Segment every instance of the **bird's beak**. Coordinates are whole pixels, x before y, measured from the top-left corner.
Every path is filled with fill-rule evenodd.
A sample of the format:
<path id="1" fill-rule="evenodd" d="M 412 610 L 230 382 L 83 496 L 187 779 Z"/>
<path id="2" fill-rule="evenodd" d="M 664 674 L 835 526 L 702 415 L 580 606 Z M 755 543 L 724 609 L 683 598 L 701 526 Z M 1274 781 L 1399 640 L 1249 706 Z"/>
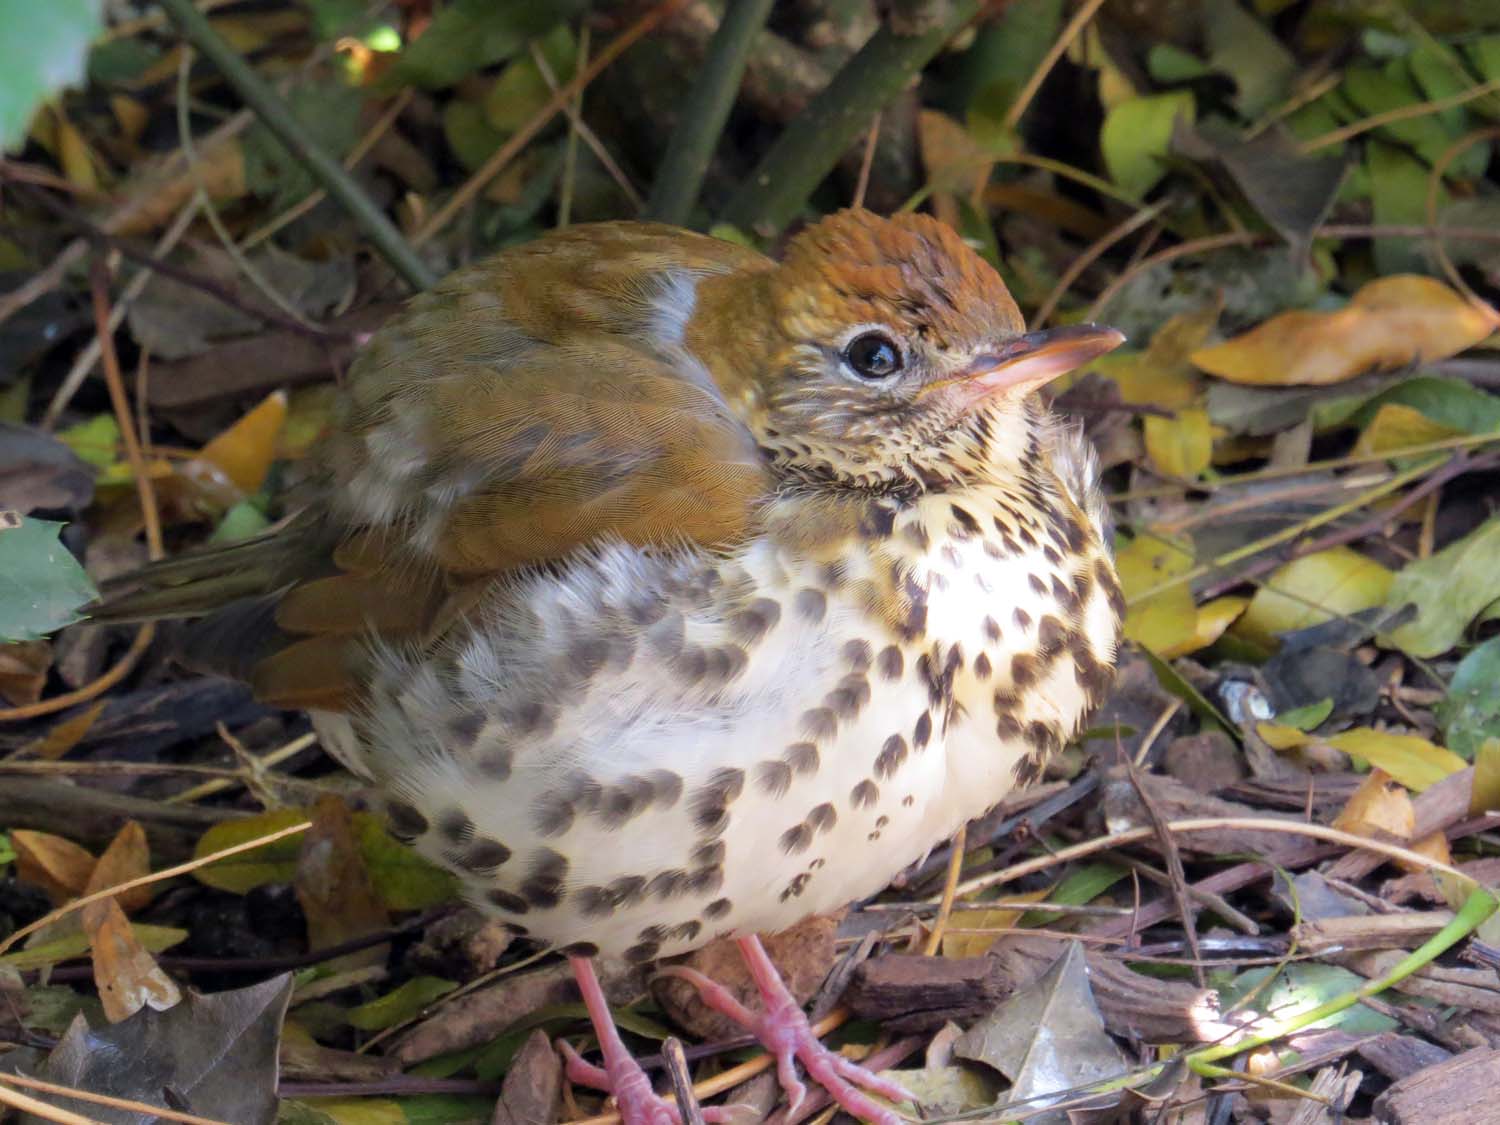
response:
<path id="1" fill-rule="evenodd" d="M 966 385 L 985 395 L 1014 390 L 1026 393 L 1116 348 L 1125 341 L 1125 335 L 1116 329 L 1086 324 L 1031 332 L 1013 338 L 992 352 L 976 356 L 960 378 Z"/>

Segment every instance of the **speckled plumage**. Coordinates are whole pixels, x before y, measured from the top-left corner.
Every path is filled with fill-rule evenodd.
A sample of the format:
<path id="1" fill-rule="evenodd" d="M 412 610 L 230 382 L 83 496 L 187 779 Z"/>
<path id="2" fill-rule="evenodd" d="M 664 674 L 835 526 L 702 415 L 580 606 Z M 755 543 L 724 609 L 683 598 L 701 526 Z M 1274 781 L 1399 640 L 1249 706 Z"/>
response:
<path id="1" fill-rule="evenodd" d="M 848 1084 L 899 1094 L 818 1045 L 753 937 L 863 897 L 1016 787 L 1031 783 L 1108 687 L 1122 610 L 1090 447 L 1037 403 L 1034 388 L 1121 341 L 1092 325 L 1029 335 L 1000 278 L 948 228 L 927 216 L 878 217 L 857 210 L 832 216 L 792 240 L 780 265 L 744 248 L 654 224 L 603 224 L 552 234 L 456 273 L 380 331 L 357 360 L 323 461 L 323 494 L 277 535 L 151 569 L 101 614 L 118 619 L 210 612 L 195 650 L 207 662 L 246 676 L 266 701 L 311 709 L 326 748 L 383 794 L 394 830 L 460 877 L 470 899 L 536 940 L 570 953 L 606 1055 L 605 1072 L 570 1063 L 571 1073 L 621 1092 L 632 1124 L 672 1119 L 614 1034 L 587 960 L 597 952 L 643 962 L 736 934 L 767 999 L 756 1032 L 779 1053 L 783 1083 L 794 1092 L 794 1054 L 854 1113 L 892 1120 Z"/>

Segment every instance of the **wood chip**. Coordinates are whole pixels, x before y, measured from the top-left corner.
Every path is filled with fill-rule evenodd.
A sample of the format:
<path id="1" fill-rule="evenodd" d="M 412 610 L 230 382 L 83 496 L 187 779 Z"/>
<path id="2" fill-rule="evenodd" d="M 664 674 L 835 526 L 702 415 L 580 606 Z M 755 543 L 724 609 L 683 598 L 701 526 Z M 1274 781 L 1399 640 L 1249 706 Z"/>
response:
<path id="1" fill-rule="evenodd" d="M 1428 1067 L 1398 1081 L 1376 1099 L 1373 1107 L 1375 1120 L 1383 1125 L 1472 1125 L 1495 1120 L 1495 1092 L 1500 1083 L 1500 1049 L 1482 1048 L 1466 1052 L 1438 1065 Z"/>

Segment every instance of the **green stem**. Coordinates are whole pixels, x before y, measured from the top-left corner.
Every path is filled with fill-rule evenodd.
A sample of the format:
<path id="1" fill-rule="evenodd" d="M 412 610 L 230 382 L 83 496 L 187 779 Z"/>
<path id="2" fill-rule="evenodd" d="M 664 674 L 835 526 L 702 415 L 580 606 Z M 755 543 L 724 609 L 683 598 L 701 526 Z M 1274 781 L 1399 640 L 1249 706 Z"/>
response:
<path id="1" fill-rule="evenodd" d="M 1401 960 L 1388 974 L 1278 1025 L 1276 1029 L 1259 1036 L 1193 1052 L 1188 1055 L 1188 1065 L 1196 1071 L 1221 1059 L 1257 1049 L 1344 1010 L 1395 985 L 1431 962 L 1475 929 L 1497 909 L 1497 900 L 1490 892 L 1476 886 L 1454 918 L 1436 934 Z"/>
<path id="2" fill-rule="evenodd" d="M 899 32 L 893 22 L 885 23 L 837 74 L 832 81 L 783 132 L 726 206 L 724 222 L 770 237 L 794 220 L 818 185 L 882 109 L 897 97 L 950 37 L 975 16 L 980 0 L 937 0 L 943 16 L 917 29 L 906 25 L 921 22 L 908 18 Z"/>
<path id="3" fill-rule="evenodd" d="M 328 194 L 341 204 L 395 270 L 415 289 L 431 288 L 436 278 L 381 210 L 337 161 L 324 152 L 293 116 L 288 106 L 211 26 L 190 0 L 160 0 L 160 4 L 186 38 L 215 64 L 254 113 L 318 181 Z"/>
<path id="4" fill-rule="evenodd" d="M 723 18 L 710 43 L 701 69 L 688 96 L 687 107 L 674 131 L 652 187 L 643 217 L 680 225 L 686 222 L 696 201 L 714 151 L 735 100 L 753 46 L 770 13 L 774 0 L 730 0 Z"/>

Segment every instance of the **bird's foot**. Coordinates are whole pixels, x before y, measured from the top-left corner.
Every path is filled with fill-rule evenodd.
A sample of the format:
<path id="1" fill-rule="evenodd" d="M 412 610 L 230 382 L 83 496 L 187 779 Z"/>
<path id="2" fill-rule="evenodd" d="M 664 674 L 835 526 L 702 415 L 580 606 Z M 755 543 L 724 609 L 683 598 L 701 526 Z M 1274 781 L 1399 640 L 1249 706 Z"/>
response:
<path id="1" fill-rule="evenodd" d="M 865 1090 L 897 1102 L 915 1102 L 915 1097 L 897 1083 L 864 1068 L 824 1045 L 815 1035 L 806 1016 L 788 990 L 757 939 L 742 939 L 741 948 L 766 1004 L 764 1012 L 751 1012 L 725 987 L 700 972 L 683 966 L 662 967 L 660 973 L 681 978 L 695 987 L 704 1003 L 755 1035 L 776 1061 L 779 1082 L 789 1101 L 788 1117 L 794 1116 L 806 1096 L 806 1087 L 798 1076 L 795 1063 L 801 1061 L 811 1079 L 818 1082 L 841 1109 L 872 1125 L 905 1125 L 906 1119 L 889 1107 L 869 1098 Z"/>
<path id="2" fill-rule="evenodd" d="M 681 1115 L 675 1104 L 655 1093 L 646 1074 L 636 1061 L 628 1055 L 611 1059 L 604 1068 L 585 1061 L 569 1043 L 560 1039 L 557 1044 L 565 1059 L 565 1072 L 571 1082 L 610 1093 L 614 1096 L 622 1122 L 626 1125 L 681 1125 Z M 700 1109 L 704 1121 L 710 1123 L 730 1121 L 728 1111 L 722 1107 L 705 1107 Z"/>

